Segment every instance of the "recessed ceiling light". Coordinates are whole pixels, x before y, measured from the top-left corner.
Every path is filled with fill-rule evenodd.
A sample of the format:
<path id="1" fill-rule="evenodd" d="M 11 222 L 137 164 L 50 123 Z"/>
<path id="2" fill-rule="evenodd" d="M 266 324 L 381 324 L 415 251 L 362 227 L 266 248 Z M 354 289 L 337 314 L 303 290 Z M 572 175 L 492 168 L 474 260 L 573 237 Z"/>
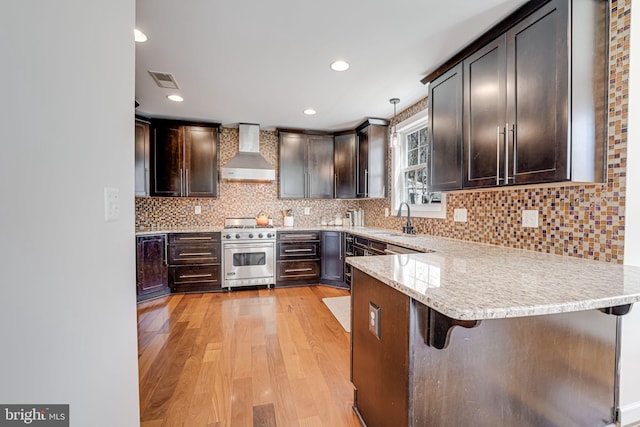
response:
<path id="1" fill-rule="evenodd" d="M 134 29 L 134 38 L 135 42 L 142 43 L 148 41 L 148 38 L 146 34 L 139 30 L 138 29 Z"/>
<path id="2" fill-rule="evenodd" d="M 341 60 L 337 60 L 330 64 L 330 68 L 335 71 L 345 71 L 350 68 L 350 64 L 345 61 Z"/>
<path id="3" fill-rule="evenodd" d="M 303 112 L 304 114 L 309 115 L 314 115 L 316 114 L 316 110 L 312 109 L 305 109 Z"/>
<path id="4" fill-rule="evenodd" d="M 184 99 L 180 95 L 174 94 L 170 95 L 168 95 L 167 98 L 172 101 L 177 102 L 183 102 Z"/>

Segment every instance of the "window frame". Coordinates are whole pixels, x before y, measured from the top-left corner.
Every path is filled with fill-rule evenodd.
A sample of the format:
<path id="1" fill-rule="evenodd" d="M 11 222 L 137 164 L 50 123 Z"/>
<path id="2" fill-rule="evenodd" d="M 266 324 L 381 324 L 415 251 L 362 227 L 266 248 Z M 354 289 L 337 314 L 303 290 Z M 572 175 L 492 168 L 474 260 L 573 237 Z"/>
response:
<path id="1" fill-rule="evenodd" d="M 428 125 L 428 111 L 426 109 L 397 124 L 395 128 L 398 135 L 398 142 L 397 146 L 391 149 L 392 164 L 392 184 L 391 211 L 393 215 L 397 215 L 399 204 L 404 201 L 408 203 L 404 198 L 404 190 L 405 186 L 403 173 L 405 169 L 403 163 L 407 153 L 407 135 L 416 131 Z M 446 219 L 446 194 L 441 192 L 441 203 L 417 204 L 410 204 L 411 214 L 414 217 L 433 218 Z"/>

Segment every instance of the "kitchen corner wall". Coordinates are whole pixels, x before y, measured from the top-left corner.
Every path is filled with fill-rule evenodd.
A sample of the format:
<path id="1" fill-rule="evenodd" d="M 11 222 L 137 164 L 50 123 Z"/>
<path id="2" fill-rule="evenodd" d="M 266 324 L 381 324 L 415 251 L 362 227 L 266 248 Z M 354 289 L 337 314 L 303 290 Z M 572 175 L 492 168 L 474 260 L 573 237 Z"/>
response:
<path id="1" fill-rule="evenodd" d="M 609 81 L 607 144 L 607 178 L 605 184 L 544 186 L 522 188 L 448 192 L 446 219 L 431 219 L 417 218 L 412 221 L 418 232 L 464 240 L 619 263 L 623 262 L 625 205 L 629 56 L 630 18 L 631 0 L 618 1 L 614 0 L 610 2 Z M 390 207 L 390 199 L 361 201 L 361 206 L 364 210 L 367 226 L 399 229 L 406 220 L 394 217 L 384 217 L 384 207 Z M 522 228 L 521 213 L 525 208 L 539 211 L 539 228 Z M 402 121 L 427 107 L 427 100 L 422 100 L 398 115 L 396 122 Z M 452 221 L 455 208 L 466 208 L 468 212 L 468 222 L 464 223 Z"/>
<path id="2" fill-rule="evenodd" d="M 348 209 L 358 209 L 358 202 L 354 200 L 320 200 L 316 199 L 294 200 L 278 199 L 278 176 L 276 180 L 272 183 L 228 182 L 219 181 L 219 198 L 135 197 L 136 228 L 214 227 L 223 225 L 225 217 L 235 217 L 242 216 L 255 217 L 259 211 L 264 210 L 273 216 L 274 225 L 283 226 L 283 209 L 294 209 L 294 226 L 314 226 L 319 225 L 323 216 L 332 220 L 336 213 L 344 214 Z M 219 165 L 223 165 L 238 152 L 238 129 L 222 127 L 220 132 Z M 260 130 L 260 152 L 276 169 L 276 175 L 278 175 L 278 141 L 276 132 Z M 202 214 L 195 214 L 195 206 L 201 206 Z M 304 207 L 310 208 L 310 215 L 304 215 Z"/>

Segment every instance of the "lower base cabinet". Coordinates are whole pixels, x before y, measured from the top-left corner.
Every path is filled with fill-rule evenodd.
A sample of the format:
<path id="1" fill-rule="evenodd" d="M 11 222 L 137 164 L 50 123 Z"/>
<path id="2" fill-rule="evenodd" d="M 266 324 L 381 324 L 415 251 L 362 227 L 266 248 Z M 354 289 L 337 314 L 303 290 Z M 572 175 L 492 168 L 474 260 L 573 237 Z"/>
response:
<path id="1" fill-rule="evenodd" d="M 137 301 L 142 301 L 160 296 L 167 295 L 170 291 L 168 284 L 168 271 L 166 255 L 166 234 L 157 235 L 139 236 L 136 239 L 136 267 Z"/>
<path id="2" fill-rule="evenodd" d="M 320 232 L 316 231 L 279 231 L 277 234 L 276 253 L 276 286 L 280 287 L 285 286 L 291 286 L 317 284 L 319 281 L 321 273 L 320 256 Z"/>
<path id="3" fill-rule="evenodd" d="M 220 233 L 169 233 L 168 255 L 169 273 L 169 285 L 172 292 L 195 292 L 222 291 L 221 270 L 221 256 Z"/>
<path id="4" fill-rule="evenodd" d="M 343 232 L 337 231 L 321 231 L 321 272 L 320 283 L 349 289 L 349 285 L 345 282 L 345 237 Z"/>

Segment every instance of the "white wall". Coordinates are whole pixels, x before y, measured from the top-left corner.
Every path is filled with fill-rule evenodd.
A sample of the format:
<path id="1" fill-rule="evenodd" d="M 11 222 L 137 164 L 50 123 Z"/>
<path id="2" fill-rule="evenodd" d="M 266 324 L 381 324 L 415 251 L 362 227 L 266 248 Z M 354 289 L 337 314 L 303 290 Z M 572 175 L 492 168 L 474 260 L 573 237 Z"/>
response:
<path id="1" fill-rule="evenodd" d="M 133 183 L 134 54 L 133 31 L 136 0 L 87 1 L 83 0 L 21 0 L 4 2 L 0 14 L 0 142 L 0 403 L 70 403 L 72 426 L 133 426 L 139 424 L 137 373 Z M 120 188 L 121 221 L 104 223 L 103 190 L 105 186 Z"/>
<path id="2" fill-rule="evenodd" d="M 627 193 L 625 212 L 625 249 L 624 262 L 628 265 L 640 266 L 640 13 L 631 13 L 629 113 L 628 120 L 628 144 L 627 175 L 626 179 Z M 622 333 L 620 405 L 623 425 L 640 422 L 640 304 L 635 304 L 630 314 L 622 318 Z"/>

